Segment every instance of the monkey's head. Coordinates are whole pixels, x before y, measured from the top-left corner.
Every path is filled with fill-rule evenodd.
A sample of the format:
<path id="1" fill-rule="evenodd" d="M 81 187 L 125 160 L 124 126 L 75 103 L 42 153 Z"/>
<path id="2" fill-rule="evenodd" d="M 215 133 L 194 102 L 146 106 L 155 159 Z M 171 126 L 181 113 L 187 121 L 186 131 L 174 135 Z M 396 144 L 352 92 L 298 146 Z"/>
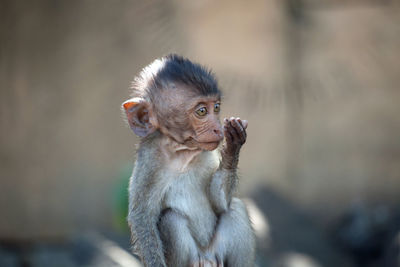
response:
<path id="1" fill-rule="evenodd" d="M 223 133 L 220 122 L 219 116 L 221 101 L 221 93 L 218 88 L 217 82 L 213 74 L 205 68 L 177 55 L 169 55 L 155 61 L 141 71 L 139 75 L 134 79 L 132 98 L 126 101 L 122 105 L 131 129 L 139 136 L 144 138 L 157 131 L 179 143 L 194 149 L 212 150 L 216 149 L 223 138 Z"/>

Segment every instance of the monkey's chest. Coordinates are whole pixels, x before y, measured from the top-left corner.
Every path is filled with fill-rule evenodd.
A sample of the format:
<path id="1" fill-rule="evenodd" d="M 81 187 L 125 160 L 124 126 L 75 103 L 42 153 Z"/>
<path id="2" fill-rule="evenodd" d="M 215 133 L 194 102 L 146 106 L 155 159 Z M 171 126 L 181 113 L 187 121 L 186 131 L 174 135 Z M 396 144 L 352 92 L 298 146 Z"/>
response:
<path id="1" fill-rule="evenodd" d="M 178 211 L 183 214 L 188 218 L 188 225 L 193 237 L 202 247 L 206 247 L 209 243 L 213 235 L 217 219 L 213 211 L 210 203 L 207 197 L 206 190 L 207 180 L 202 177 L 195 177 L 192 173 L 180 175 L 174 178 L 166 193 L 164 201 L 164 208 L 171 208 Z"/>

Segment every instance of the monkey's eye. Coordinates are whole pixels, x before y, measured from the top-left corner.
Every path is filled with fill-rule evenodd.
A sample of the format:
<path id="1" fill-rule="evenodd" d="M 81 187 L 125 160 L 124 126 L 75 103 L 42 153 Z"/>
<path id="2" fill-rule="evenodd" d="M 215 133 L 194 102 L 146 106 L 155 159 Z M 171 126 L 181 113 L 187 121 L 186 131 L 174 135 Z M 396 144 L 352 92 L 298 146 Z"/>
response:
<path id="1" fill-rule="evenodd" d="M 214 112 L 218 113 L 220 110 L 220 103 L 216 103 L 214 106 Z"/>
<path id="2" fill-rule="evenodd" d="M 196 111 L 197 115 L 201 116 L 205 116 L 207 114 L 207 110 L 206 107 L 202 107 L 197 110 Z"/>

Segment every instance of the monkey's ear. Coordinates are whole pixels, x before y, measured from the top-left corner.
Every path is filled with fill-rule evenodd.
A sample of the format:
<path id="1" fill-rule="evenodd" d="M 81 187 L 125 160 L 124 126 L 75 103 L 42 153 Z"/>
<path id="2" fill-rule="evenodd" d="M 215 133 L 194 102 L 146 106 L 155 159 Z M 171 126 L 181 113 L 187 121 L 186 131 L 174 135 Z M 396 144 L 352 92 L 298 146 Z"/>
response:
<path id="1" fill-rule="evenodd" d="M 157 123 L 152 111 L 150 104 L 142 98 L 133 98 L 123 102 L 122 106 L 125 111 L 129 125 L 136 135 L 143 137 L 147 136 L 152 133 L 157 129 Z"/>

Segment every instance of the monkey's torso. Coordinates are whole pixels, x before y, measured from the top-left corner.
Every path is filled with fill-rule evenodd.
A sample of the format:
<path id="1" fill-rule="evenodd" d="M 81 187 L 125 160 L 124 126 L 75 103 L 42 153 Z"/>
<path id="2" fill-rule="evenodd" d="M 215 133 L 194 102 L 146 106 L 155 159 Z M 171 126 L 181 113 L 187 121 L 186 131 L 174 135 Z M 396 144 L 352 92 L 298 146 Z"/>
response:
<path id="1" fill-rule="evenodd" d="M 142 140 L 137 153 L 137 158 L 130 182 L 129 193 L 129 208 L 128 221 L 131 229 L 134 252 L 141 257 L 146 266 L 188 266 L 201 258 L 202 253 L 214 253 L 229 266 L 253 266 L 255 241 L 246 209 L 243 203 L 237 197 L 228 202 L 223 188 L 235 186 L 232 180 L 236 180 L 235 173 L 221 168 L 220 159 L 221 155 L 218 149 L 211 151 L 194 150 L 178 144 L 165 142 L 165 138 L 158 133 Z"/>
<path id="2" fill-rule="evenodd" d="M 177 172 L 174 168 L 167 170 L 163 177 L 168 177 L 168 187 L 163 200 L 163 209 L 171 209 L 189 218 L 189 229 L 191 230 L 193 238 L 197 241 L 200 246 L 204 248 L 209 244 L 215 229 L 217 218 L 213 210 L 208 197 L 208 189 L 211 177 L 219 166 L 218 150 L 208 152 L 202 152 L 194 158 L 182 172 Z"/>
<path id="3" fill-rule="evenodd" d="M 201 247 L 206 247 L 212 238 L 216 225 L 217 217 L 213 210 L 207 194 L 211 178 L 219 166 L 219 161 L 220 153 L 218 149 L 211 151 L 181 151 L 179 144 L 177 149 L 172 143 L 172 149 L 166 152 L 163 148 L 170 147 L 169 141 L 158 134 L 155 134 L 146 141 L 141 143 L 138 150 L 137 158 L 130 183 L 130 193 L 129 210 L 139 209 L 143 204 L 141 199 L 146 191 L 148 195 L 144 197 L 151 203 L 161 208 L 152 215 L 160 217 L 164 210 L 171 209 L 188 218 L 189 228 L 193 237 Z M 171 150 L 178 150 L 178 152 L 170 154 Z"/>

